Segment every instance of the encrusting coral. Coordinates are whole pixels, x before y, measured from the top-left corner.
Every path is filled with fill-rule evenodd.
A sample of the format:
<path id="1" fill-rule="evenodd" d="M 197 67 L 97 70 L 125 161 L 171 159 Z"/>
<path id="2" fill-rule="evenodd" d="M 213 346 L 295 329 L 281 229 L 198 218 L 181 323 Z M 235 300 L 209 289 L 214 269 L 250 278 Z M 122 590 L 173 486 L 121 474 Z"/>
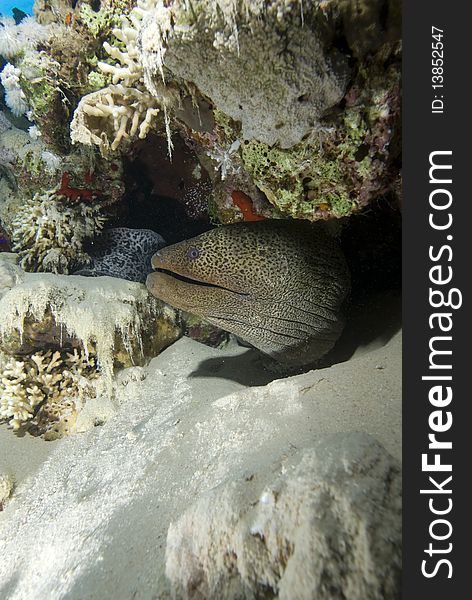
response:
<path id="1" fill-rule="evenodd" d="M 313 127 L 323 113 L 342 99 L 349 76 L 348 60 L 327 38 L 322 29 L 313 27 L 313 17 L 317 11 L 308 6 L 303 9 L 298 1 L 280 0 L 250 2 L 246 0 L 196 0 L 190 4 L 184 0 L 165 1 L 156 0 L 154 9 L 147 8 L 147 18 L 143 21 L 138 44 L 146 85 L 152 92 L 152 86 L 169 72 L 182 80 L 192 82 L 204 96 L 210 99 L 218 109 L 241 124 L 241 139 L 256 139 L 270 145 L 279 144 L 283 147 L 289 147 L 299 142 Z"/>
<path id="2" fill-rule="evenodd" d="M 153 86 L 160 86 L 164 80 L 177 82 L 181 91 L 187 90 L 198 105 L 205 100 L 212 105 L 215 124 L 212 130 L 198 131 L 189 126 L 183 129 L 200 151 L 199 155 L 211 158 L 216 176 L 213 214 L 225 222 L 240 219 L 237 205 L 231 210 L 233 190 L 245 193 L 254 203 L 260 203 L 251 188 L 255 184 L 276 210 L 265 216 L 287 216 L 312 220 L 346 216 L 365 207 L 370 201 L 392 188 L 398 176 L 398 149 L 400 93 L 400 56 L 398 11 L 395 0 L 390 1 L 383 17 L 377 2 L 363 0 L 357 18 L 349 3 L 342 0 L 304 5 L 295 0 L 270 0 L 262 2 L 195 0 L 191 5 L 183 0 L 157 1 L 141 22 L 137 47 L 146 88 L 157 97 Z M 351 50 L 338 43 L 343 31 L 348 38 Z M 175 110 L 175 126 L 181 117 Z M 356 19 L 362 23 L 362 28 L 355 28 Z"/>

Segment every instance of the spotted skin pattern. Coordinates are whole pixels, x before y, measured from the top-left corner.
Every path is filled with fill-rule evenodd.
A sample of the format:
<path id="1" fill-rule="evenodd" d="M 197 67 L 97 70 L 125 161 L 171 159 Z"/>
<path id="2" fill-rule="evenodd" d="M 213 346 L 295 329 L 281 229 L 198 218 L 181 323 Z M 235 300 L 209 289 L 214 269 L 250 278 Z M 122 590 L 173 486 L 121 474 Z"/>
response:
<path id="1" fill-rule="evenodd" d="M 151 272 L 151 258 L 155 252 L 165 245 L 165 239 L 154 231 L 146 229 L 135 229 L 120 227 L 106 230 L 90 245 L 89 253 L 92 259 L 90 264 L 78 270 L 73 274 L 88 276 L 106 276 L 117 277 L 131 281 L 145 283 L 147 274 Z"/>
<path id="2" fill-rule="evenodd" d="M 319 225 L 293 220 L 266 220 L 223 226 L 191 239 L 161 249 L 152 259 L 152 266 L 160 271 L 149 274 L 146 284 L 151 293 L 173 306 L 204 317 L 210 322 L 238 336 L 282 364 L 295 367 L 313 363 L 331 349 L 341 333 L 344 325 L 341 308 L 350 288 L 350 277 L 343 254 L 333 239 L 325 234 Z"/>

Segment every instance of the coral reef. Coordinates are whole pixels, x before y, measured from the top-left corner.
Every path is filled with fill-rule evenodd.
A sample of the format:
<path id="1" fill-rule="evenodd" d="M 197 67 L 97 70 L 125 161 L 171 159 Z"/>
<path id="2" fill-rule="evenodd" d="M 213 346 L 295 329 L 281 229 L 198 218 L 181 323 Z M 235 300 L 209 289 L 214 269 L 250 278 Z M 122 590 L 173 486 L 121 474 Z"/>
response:
<path id="1" fill-rule="evenodd" d="M 132 11 L 122 16 L 121 25 L 112 27 L 102 46 L 109 59 L 96 61 L 96 68 L 86 75 L 95 79 L 99 88 L 82 97 L 72 119 L 71 134 L 73 142 L 98 146 L 104 155 L 116 150 L 127 152 L 131 141 L 145 138 L 152 129 L 167 136 L 169 156 L 172 151 L 171 129 L 178 131 L 194 149 L 203 166 L 212 176 L 214 189 L 208 201 L 212 215 L 222 223 L 234 222 L 252 216 L 275 218 L 283 216 L 313 220 L 345 216 L 366 206 L 372 200 L 398 185 L 400 81 L 399 10 L 395 0 L 390 1 L 383 16 L 374 0 L 366 0 L 357 14 L 345 0 L 303 5 L 292 0 L 275 0 L 253 3 L 238 1 L 222 4 L 214 0 L 198 0 L 190 5 L 183 0 L 139 0 Z M 244 194 L 252 204 L 246 212 L 234 201 L 233 192 Z"/>
<path id="2" fill-rule="evenodd" d="M 5 420 L 15 430 L 26 428 L 38 435 L 44 435 L 45 439 L 56 439 L 74 431 L 75 420 L 86 397 L 92 397 L 96 394 L 93 383 L 99 376 L 93 357 L 76 350 L 72 352 L 38 352 L 20 360 L 20 359 L 0 353 L 0 371 L 2 375 L 0 383 L 0 420 Z"/>
<path id="3" fill-rule="evenodd" d="M 104 154 L 117 149 L 124 139 L 145 138 L 151 129 L 155 127 L 158 114 L 163 110 L 168 142 L 168 152 L 172 153 L 172 143 L 169 126 L 170 120 L 167 111 L 167 105 L 173 101 L 171 91 L 162 85 L 159 99 L 152 95 L 144 86 L 142 68 L 138 60 L 136 42 L 140 25 L 145 9 L 154 4 L 151 0 L 138 0 L 137 6 L 128 16 L 122 16 L 122 25 L 111 30 L 116 39 L 113 46 L 106 40 L 103 45 L 114 64 L 101 61 L 96 64 L 102 74 L 111 78 L 112 83 L 106 87 L 82 98 L 75 112 L 71 125 L 71 138 L 73 143 L 96 144 Z"/>
<path id="4" fill-rule="evenodd" d="M 55 102 L 57 95 L 61 96 L 60 102 L 67 100 L 61 89 L 61 80 L 59 76 L 60 64 L 44 50 L 36 48 L 46 45 L 49 39 L 57 39 L 64 36 L 64 28 L 56 23 L 52 26 L 39 24 L 34 17 L 27 16 L 17 26 L 12 18 L 3 19 L 4 25 L 0 29 L 0 53 L 10 60 L 12 64 L 7 63 L 0 75 L 1 81 L 5 91 L 5 102 L 15 116 L 25 115 L 30 122 L 37 122 L 42 126 L 44 119 L 51 123 L 55 123 L 55 131 L 60 130 L 56 118 L 60 113 L 59 109 L 60 105 Z M 56 109 L 54 118 L 50 113 L 51 109 Z"/>
<path id="5" fill-rule="evenodd" d="M 10 59 L 29 49 L 34 49 L 37 45 L 46 40 L 49 34 L 48 27 L 38 23 L 34 17 L 26 16 L 18 25 L 13 17 L 0 17 L 0 55 L 4 56 L 6 59 Z"/>
<path id="6" fill-rule="evenodd" d="M 4 165 L 0 173 L 0 222 L 13 248 L 20 253 L 25 268 L 66 273 L 89 260 L 83 248 L 85 240 L 95 237 L 109 216 L 123 192 L 121 160 L 107 161 L 84 151 L 64 155 L 51 149 L 42 136 L 33 139 L 26 131 L 10 126 L 0 132 L 0 157 Z"/>
<path id="7" fill-rule="evenodd" d="M 248 219 L 289 217 L 316 220 L 349 215 L 398 185 L 400 83 L 399 4 L 394 0 L 387 2 L 382 13 L 375 0 L 364 0 L 356 12 L 346 0 L 301 4 L 298 0 L 234 1 L 222 3 L 217 0 L 172 0 L 102 1 L 99 6 L 85 0 L 73 6 L 58 0 L 52 3 L 38 2 L 35 11 L 40 22 L 31 27 L 41 33 L 41 46 L 32 41 L 13 55 L 5 76 L 11 88 L 11 104 L 31 118 L 30 136 L 41 136 L 50 147 L 68 155 L 71 141 L 79 148 L 95 145 L 106 158 L 133 151 L 130 144 L 154 131 L 167 138 L 167 153 L 171 156 L 174 144 L 170 130 L 180 133 L 212 178 L 213 190 L 206 200 L 213 219 L 226 223 Z M 21 25 L 2 27 L 20 34 Z M 106 159 L 101 165 L 109 172 Z"/>
<path id="8" fill-rule="evenodd" d="M 41 271 L 57 273 L 69 273 L 72 268 L 81 264 L 90 262 L 90 257 L 83 250 L 84 241 L 95 237 L 102 230 L 105 219 L 101 214 L 99 206 L 82 204 L 72 205 L 64 202 L 64 199 L 57 190 L 50 190 L 43 193 L 37 193 L 22 206 L 18 210 L 11 224 L 12 230 L 12 249 L 20 256 L 20 265 L 27 270 Z"/>
<path id="9" fill-rule="evenodd" d="M 348 61 L 313 24 L 312 19 L 316 13 L 309 5 L 302 14 L 299 3 L 285 0 L 266 2 L 235 2 L 223 3 L 213 0 L 198 0 L 190 5 L 183 0 L 176 0 L 169 4 L 162 1 L 155 2 L 156 7 L 143 24 L 139 49 L 144 70 L 144 77 L 148 88 L 169 71 L 176 77 L 191 82 L 224 113 L 241 124 L 241 139 L 255 139 L 270 145 L 278 144 L 284 147 L 289 147 L 299 142 L 324 112 L 339 102 L 344 94 L 349 76 Z"/>
<path id="10" fill-rule="evenodd" d="M 121 85 L 113 85 L 85 96 L 80 102 L 71 125 L 71 138 L 74 143 L 93 144 L 99 146 L 103 154 L 116 150 L 123 138 L 132 139 L 136 136 L 142 139 L 147 135 L 160 111 L 151 95 L 138 89 L 130 87 L 126 88 Z"/>
<path id="11" fill-rule="evenodd" d="M 170 3 L 156 1 L 154 9 L 147 3 L 138 38 L 138 51 L 146 86 L 150 92 L 164 81 L 178 82 L 180 90 L 191 94 L 197 107 L 207 99 L 212 103 L 215 126 L 207 133 L 185 126 L 185 134 L 200 146 L 199 156 L 203 165 L 211 161 L 217 180 L 212 213 L 224 222 L 240 220 L 240 212 L 230 197 L 233 191 L 240 191 L 261 206 L 254 213 L 275 218 L 280 215 L 313 220 L 344 216 L 362 208 L 395 185 L 398 176 L 400 85 L 399 9 L 393 0 L 382 18 L 376 1 L 366 0 L 358 14 L 345 2 L 313 3 L 301 9 L 300 3 L 287 0 L 255 3 L 233 2 L 223 6 L 212 0 L 200 0 L 189 5 L 184 1 L 176 0 Z M 265 194 L 276 210 L 267 210 L 254 192 L 254 187 Z M 344 31 L 352 49 L 348 50 L 338 41 Z M 355 28 L 356 14 L 368 34 Z M 176 128 L 183 115 L 174 110 Z M 234 175 L 231 182 L 224 182 L 229 175 Z M 351 50 L 356 59 L 349 58 Z"/>
<path id="12" fill-rule="evenodd" d="M 130 366 L 134 364 L 143 364 L 147 357 L 153 356 L 181 335 L 181 327 L 174 311 L 149 295 L 143 285 L 115 278 L 90 278 L 37 273 L 25 273 L 7 258 L 0 254 L 0 273 L 5 272 L 6 290 L 0 299 L 0 336 L 3 350 L 15 356 L 47 349 L 61 350 L 61 346 L 82 348 L 96 358 L 98 368 L 110 384 L 114 366 Z"/>
<path id="13" fill-rule="evenodd" d="M 166 557 L 166 573 L 172 583 L 174 593 L 178 598 L 197 599 L 273 597 L 286 600 L 290 598 L 330 600 L 334 598 L 393 599 L 398 597 L 400 585 L 401 549 L 401 481 L 399 464 L 376 440 L 363 433 L 345 433 L 327 437 L 312 448 L 301 451 L 285 469 L 285 473 L 265 488 L 257 499 L 252 491 L 257 475 L 226 482 L 199 498 L 168 530 Z"/>

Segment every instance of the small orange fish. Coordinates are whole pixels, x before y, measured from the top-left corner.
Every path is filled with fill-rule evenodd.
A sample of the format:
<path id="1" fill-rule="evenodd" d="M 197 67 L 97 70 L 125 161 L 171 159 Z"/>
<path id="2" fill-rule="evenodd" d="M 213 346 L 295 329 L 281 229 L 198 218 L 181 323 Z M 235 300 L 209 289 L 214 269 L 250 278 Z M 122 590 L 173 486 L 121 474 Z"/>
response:
<path id="1" fill-rule="evenodd" d="M 239 190 L 234 190 L 231 194 L 232 199 L 234 204 L 240 209 L 243 215 L 244 221 L 256 221 L 263 220 L 266 218 L 264 216 L 256 214 L 253 210 L 252 200 L 248 195 L 243 192 Z"/>
<path id="2" fill-rule="evenodd" d="M 64 20 L 65 25 L 68 27 L 70 27 L 72 24 L 73 17 L 73 13 L 71 12 L 67 14 Z"/>
<path id="3" fill-rule="evenodd" d="M 323 202 L 319 204 L 318 208 L 323 211 L 328 211 L 330 208 L 330 204 L 326 203 L 327 202 Z"/>

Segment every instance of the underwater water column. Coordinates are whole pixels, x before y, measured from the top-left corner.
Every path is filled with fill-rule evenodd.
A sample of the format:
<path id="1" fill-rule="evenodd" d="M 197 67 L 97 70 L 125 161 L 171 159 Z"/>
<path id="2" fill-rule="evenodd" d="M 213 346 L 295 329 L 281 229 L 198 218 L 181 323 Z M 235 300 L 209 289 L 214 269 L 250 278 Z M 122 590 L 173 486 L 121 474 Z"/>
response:
<path id="1" fill-rule="evenodd" d="M 33 8 L 34 0 L 15 0 L 11 1 L 7 0 L 0 0 L 0 13 L 4 16 L 12 16 L 12 10 L 15 8 L 22 11 L 27 14 L 32 14 Z"/>

